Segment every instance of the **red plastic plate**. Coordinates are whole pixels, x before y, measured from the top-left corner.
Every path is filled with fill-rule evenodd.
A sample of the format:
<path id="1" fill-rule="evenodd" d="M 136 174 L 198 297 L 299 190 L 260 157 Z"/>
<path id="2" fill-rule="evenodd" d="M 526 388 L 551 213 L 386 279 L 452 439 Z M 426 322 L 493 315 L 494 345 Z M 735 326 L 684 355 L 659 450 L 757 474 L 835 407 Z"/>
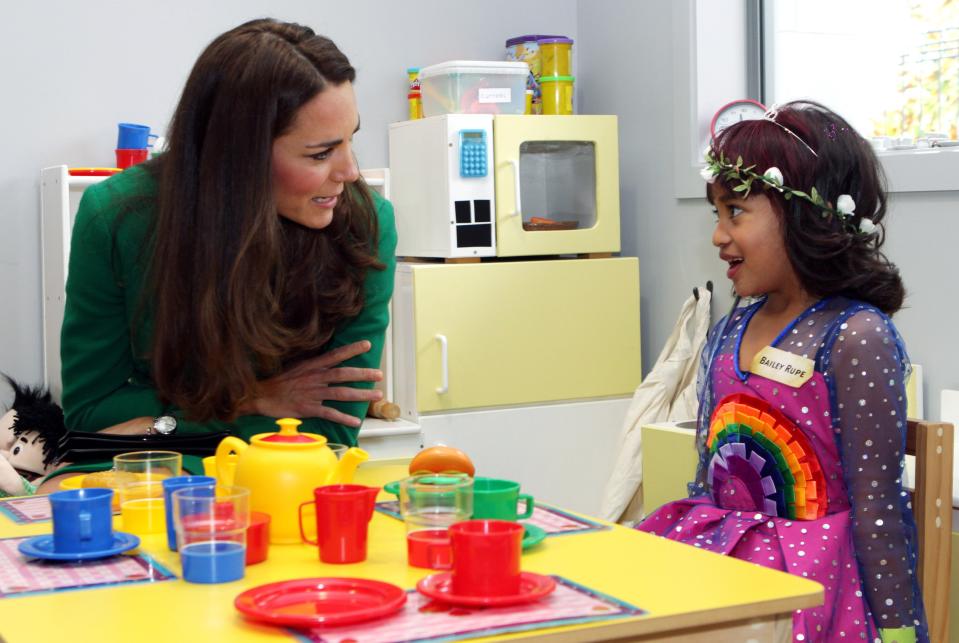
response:
<path id="1" fill-rule="evenodd" d="M 330 577 L 297 579 L 267 584 L 250 589 L 238 595 L 234 602 L 236 608 L 249 618 L 277 625 L 297 627 L 308 627 L 342 625 L 380 618 L 398 611 L 406 601 L 407 595 L 403 589 L 388 583 L 367 579 Z"/>

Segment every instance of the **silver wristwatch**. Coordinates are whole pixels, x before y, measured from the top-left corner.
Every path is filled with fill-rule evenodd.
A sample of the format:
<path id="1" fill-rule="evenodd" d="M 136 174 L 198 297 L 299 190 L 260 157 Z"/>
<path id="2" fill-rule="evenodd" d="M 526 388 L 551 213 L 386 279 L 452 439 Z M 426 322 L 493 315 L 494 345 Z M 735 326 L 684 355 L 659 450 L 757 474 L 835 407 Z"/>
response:
<path id="1" fill-rule="evenodd" d="M 165 415 L 154 418 L 153 424 L 150 428 L 148 433 L 152 435 L 156 434 L 161 435 L 170 435 L 175 432 L 177 425 L 176 418 L 170 415 Z"/>

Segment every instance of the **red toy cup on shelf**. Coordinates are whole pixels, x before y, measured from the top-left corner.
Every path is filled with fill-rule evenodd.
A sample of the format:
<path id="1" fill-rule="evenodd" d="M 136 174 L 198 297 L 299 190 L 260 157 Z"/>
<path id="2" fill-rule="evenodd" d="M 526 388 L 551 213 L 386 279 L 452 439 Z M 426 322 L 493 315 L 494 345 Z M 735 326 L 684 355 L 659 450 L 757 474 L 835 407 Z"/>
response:
<path id="1" fill-rule="evenodd" d="M 117 167 L 121 169 L 125 169 L 139 163 L 147 160 L 148 156 L 148 148 L 141 149 L 115 149 Z"/>
<path id="2" fill-rule="evenodd" d="M 520 591 L 520 565 L 524 528 L 521 523 L 499 520 L 471 520 L 454 524 L 449 527 L 453 555 L 452 576 L 452 588 L 455 595 L 479 597 L 515 595 Z"/>
<path id="3" fill-rule="evenodd" d="M 320 551 L 319 556 L 322 562 L 339 564 L 360 562 L 366 559 L 368 526 L 373 514 L 376 496 L 380 488 L 349 484 L 320 486 L 314 490 L 314 501 L 301 504 L 299 508 L 299 525 L 302 541 L 319 546 Z M 310 540 L 304 531 L 303 508 L 315 503 L 317 540 Z"/>

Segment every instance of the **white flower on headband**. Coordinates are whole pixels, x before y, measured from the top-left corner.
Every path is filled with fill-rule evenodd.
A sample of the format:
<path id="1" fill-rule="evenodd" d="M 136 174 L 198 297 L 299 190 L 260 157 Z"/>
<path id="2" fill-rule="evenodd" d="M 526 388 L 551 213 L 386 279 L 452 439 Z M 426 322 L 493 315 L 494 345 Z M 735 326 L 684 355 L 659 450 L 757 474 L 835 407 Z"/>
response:
<path id="1" fill-rule="evenodd" d="M 863 217 L 860 221 L 859 226 L 859 230 L 862 234 L 867 235 L 871 235 L 876 231 L 877 227 L 875 223 L 871 219 Z"/>
<path id="2" fill-rule="evenodd" d="M 700 169 L 700 175 L 706 182 L 710 184 L 714 183 L 718 173 L 712 166 L 706 166 Z"/>
<path id="3" fill-rule="evenodd" d="M 774 166 L 769 168 L 765 171 L 763 175 L 765 179 L 774 184 L 778 187 L 783 185 L 783 176 L 781 172 L 777 167 Z"/>
<path id="4" fill-rule="evenodd" d="M 847 194 L 843 194 L 839 196 L 836 204 L 836 208 L 843 217 L 854 215 L 855 203 L 851 196 Z"/>

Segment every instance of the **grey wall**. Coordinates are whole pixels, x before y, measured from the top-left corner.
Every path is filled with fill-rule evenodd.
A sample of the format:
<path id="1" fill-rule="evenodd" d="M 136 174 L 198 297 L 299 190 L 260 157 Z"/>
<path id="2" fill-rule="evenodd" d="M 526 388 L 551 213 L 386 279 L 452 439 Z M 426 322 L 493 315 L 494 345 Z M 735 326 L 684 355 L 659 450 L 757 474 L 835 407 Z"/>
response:
<path id="1" fill-rule="evenodd" d="M 83 3 L 5 3 L 0 28 L 0 81 L 4 98 L 0 105 L 3 139 L 0 168 L 0 369 L 28 383 L 41 378 L 41 319 L 38 170 L 49 165 L 112 165 L 117 121 L 143 122 L 163 131 L 193 60 L 213 37 L 244 20 L 265 15 L 302 22 L 335 39 L 359 70 L 357 89 L 363 126 L 355 141 L 362 166 L 377 167 L 387 164 L 387 123 L 405 118 L 405 67 L 456 59 L 500 59 L 506 37 L 527 33 L 563 33 L 575 38 L 578 107 L 581 113 L 611 113 L 620 115 L 622 236 L 623 254 L 640 257 L 644 371 L 652 366 L 691 287 L 711 278 L 717 285 L 716 316 L 730 305 L 723 268 L 709 242 L 711 216 L 703 201 L 673 199 L 672 153 L 673 83 L 687 80 L 674 78 L 670 61 L 672 27 L 668 0 L 527 0 L 520 5 L 507 0 L 325 1 L 310 0 L 153 2 L 90 0 Z M 959 236 L 959 193 L 896 194 L 892 199 L 889 254 L 900 266 L 910 292 L 908 307 L 896 317 L 914 361 L 925 366 L 927 417 L 937 417 L 941 388 L 959 388 L 959 347 L 954 330 L 959 311 L 955 290 L 954 246 Z"/>
<path id="2" fill-rule="evenodd" d="M 620 114 L 622 254 L 639 257 L 641 274 L 642 340 L 645 373 L 650 369 L 672 328 L 681 305 L 695 285 L 710 279 L 717 285 L 714 318 L 724 315 L 732 301 L 724 268 L 710 242 L 713 217 L 704 199 L 678 200 L 673 197 L 673 83 L 689 80 L 674 77 L 670 56 L 673 45 L 670 4 L 662 0 L 607 0 L 600 4 L 582 0 L 578 6 L 579 56 L 578 83 L 584 112 Z M 886 254 L 899 265 L 909 293 L 905 309 L 894 316 L 913 361 L 924 366 L 926 418 L 938 418 L 940 390 L 959 388 L 959 353 L 956 252 L 959 241 L 959 192 L 894 194 L 891 199 Z"/>
<path id="3" fill-rule="evenodd" d="M 405 68 L 458 59 L 503 59 L 506 38 L 527 33 L 557 33 L 576 38 L 576 0 L 525 0 L 520 6 L 509 0 L 413 0 L 402 2 L 387 0 L 199 0 L 171 0 L 149 3 L 136 0 L 49 1 L 4 3 L 0 20 L 0 125 L 0 303 L 0 369 L 27 383 L 39 383 L 42 376 L 41 279 L 39 224 L 39 169 L 52 165 L 113 166 L 117 122 L 140 122 L 164 132 L 189 70 L 203 47 L 220 33 L 248 19 L 266 16 L 301 22 L 334 39 L 359 71 L 356 87 L 363 128 L 354 141 L 361 167 L 381 167 L 387 165 L 387 124 L 407 117 Z M 7 400 L 7 391 L 0 387 L 0 400 Z"/>

